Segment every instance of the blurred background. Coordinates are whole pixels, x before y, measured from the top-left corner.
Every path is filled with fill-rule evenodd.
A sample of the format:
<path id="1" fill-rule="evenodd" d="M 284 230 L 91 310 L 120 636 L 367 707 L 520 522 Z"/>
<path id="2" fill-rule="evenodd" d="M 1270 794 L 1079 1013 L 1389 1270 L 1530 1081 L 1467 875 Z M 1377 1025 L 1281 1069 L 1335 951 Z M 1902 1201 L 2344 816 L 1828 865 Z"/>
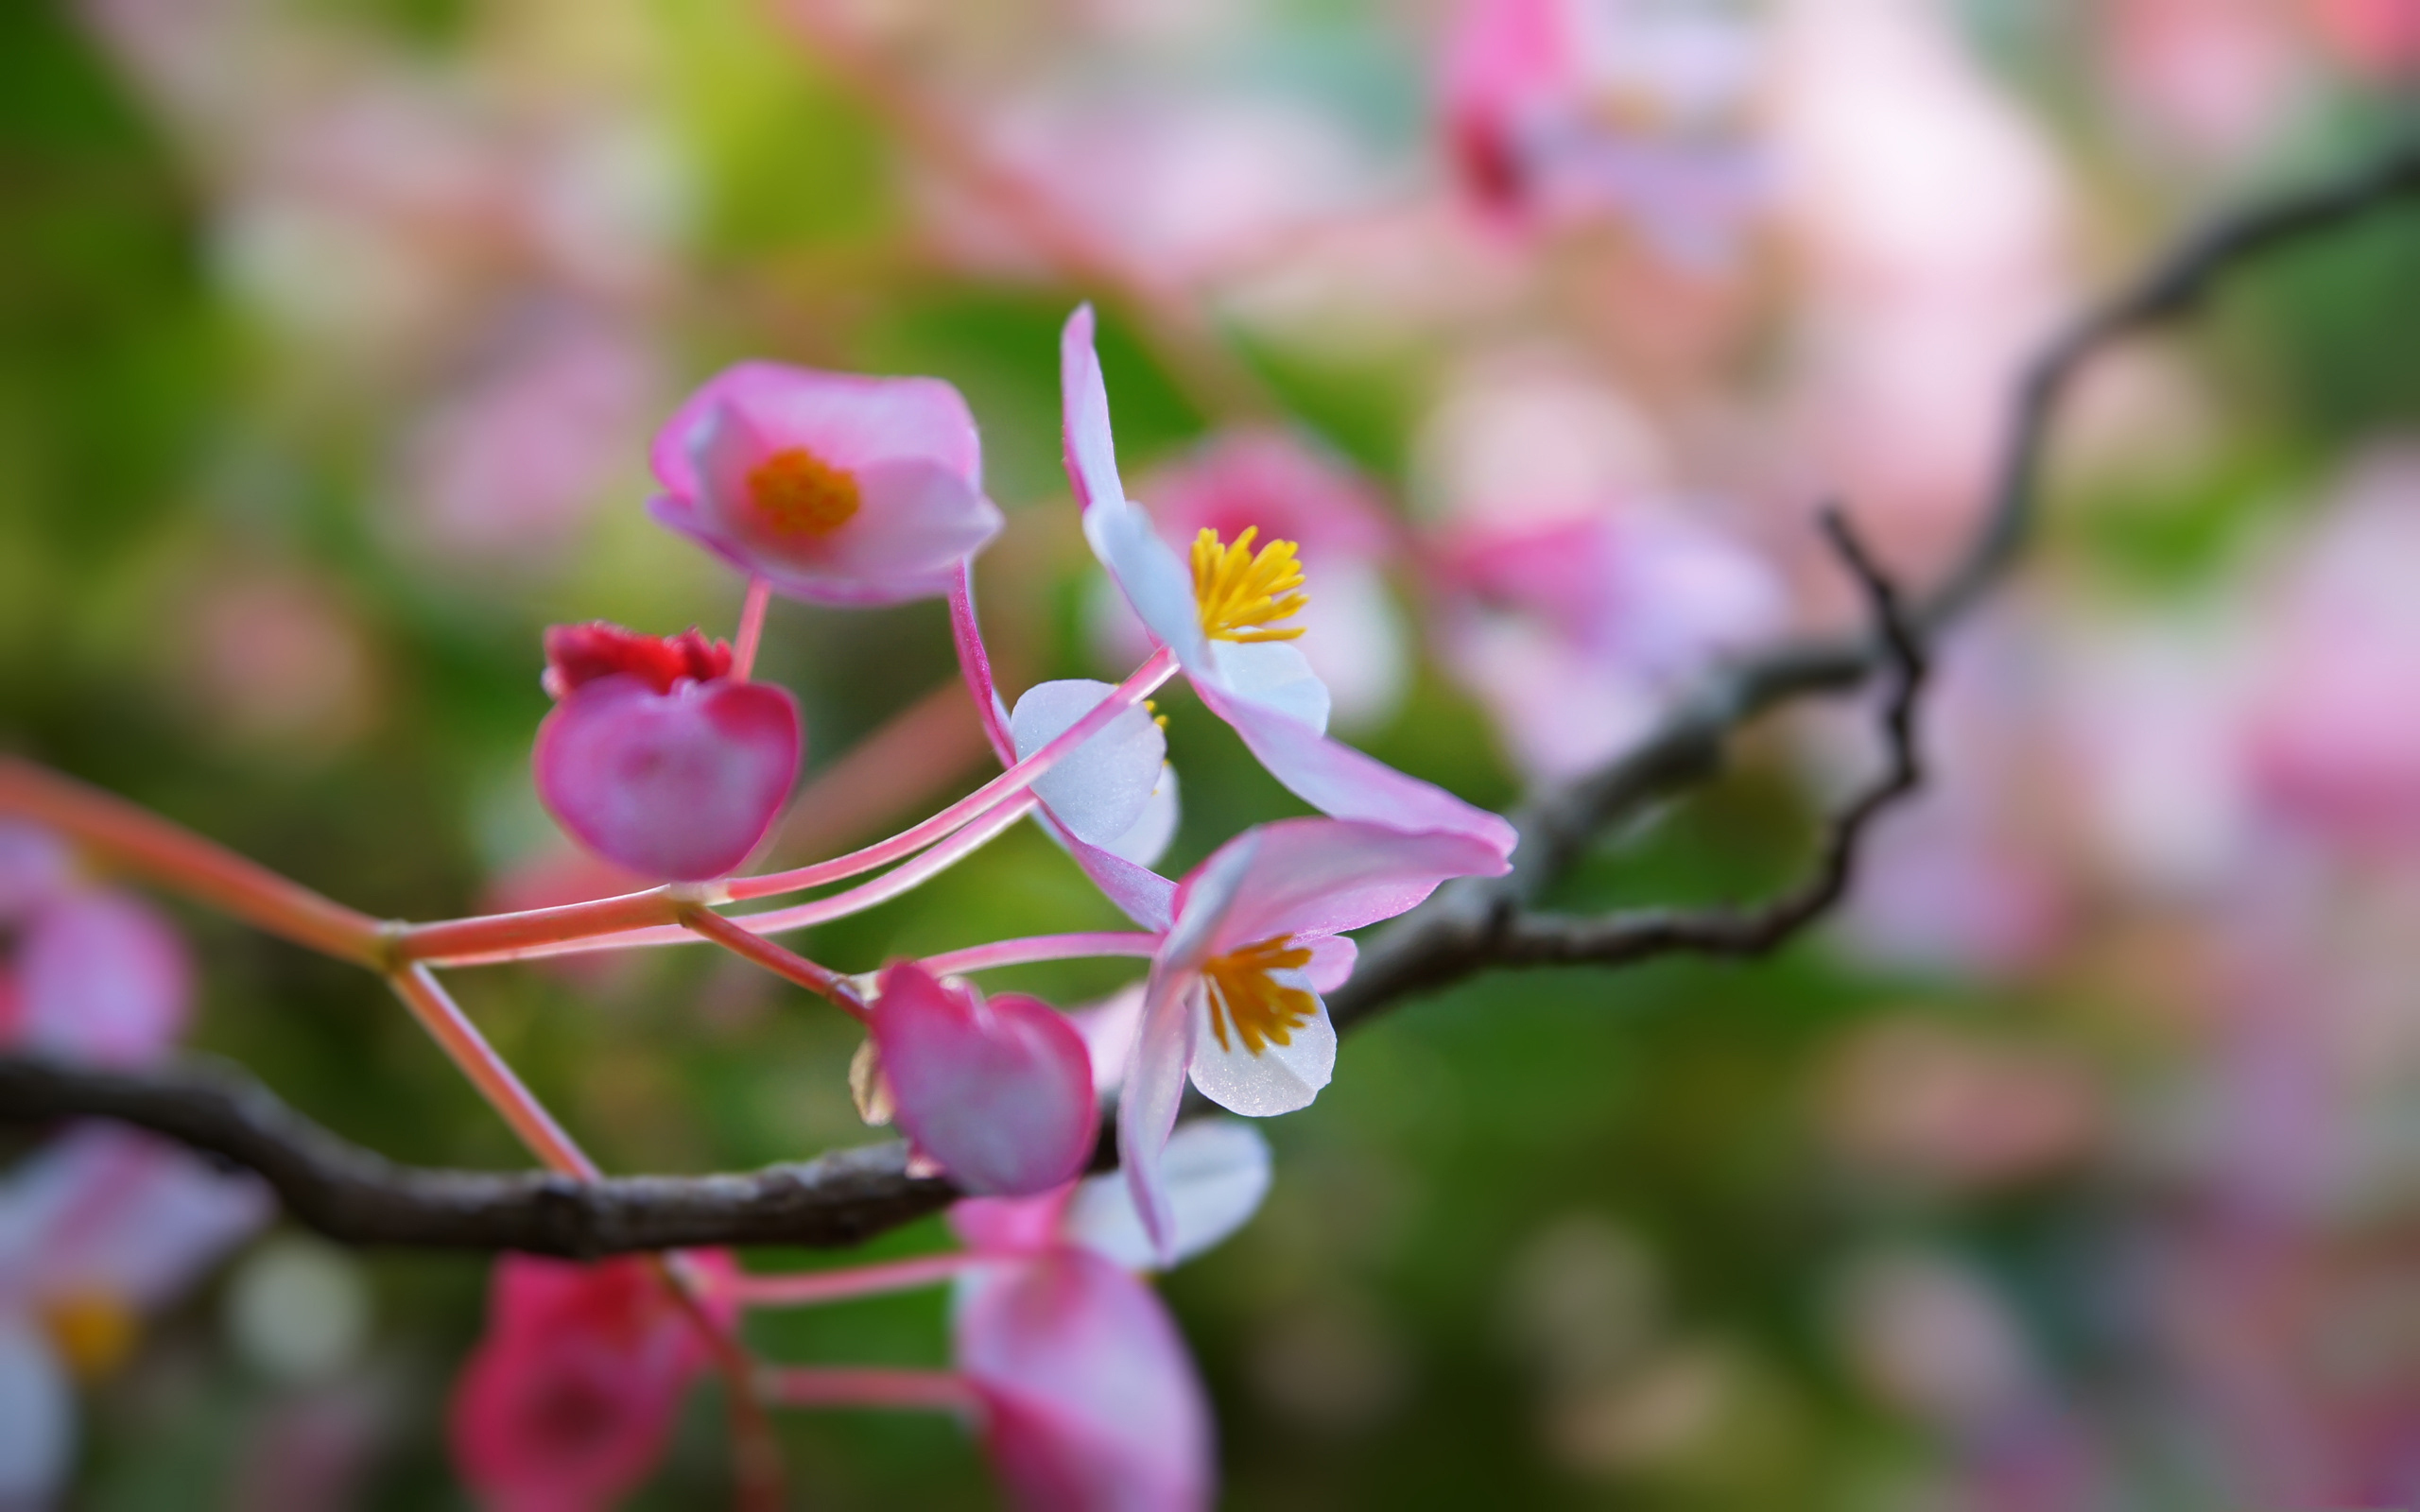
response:
<path id="1" fill-rule="evenodd" d="M 620 891 L 550 826 L 527 776 L 544 624 L 585 618 L 730 634 L 739 584 L 644 518 L 646 441 L 688 385 L 740 356 L 952 380 L 974 404 L 1008 528 L 979 568 L 1003 681 L 1123 673 L 1133 637 L 1083 548 L 1058 460 L 1057 325 L 1096 299 L 1129 486 L 1172 525 L 1253 522 L 1305 542 L 1317 661 L 1349 739 L 1489 805 L 1620 751 L 1690 672 L 1729 648 L 1857 612 L 1809 522 L 1838 496 L 1910 583 L 1938 575 L 1974 522 L 2014 365 L 2052 322 L 2201 211 L 2348 163 L 2413 125 L 2420 9 L 2399 0 L 1605 0 L 1572 7 L 1343 0 L 31 0 L 0 8 L 0 722 L 8 746 L 128 796 L 372 914 L 429 918 Z M 2045 534 L 2015 582 L 1955 634 L 1924 721 L 1931 785 L 1882 823 L 1851 907 L 1772 962 L 1491 975 L 1361 1028 L 1315 1107 L 1271 1124 L 1278 1184 L 1243 1234 L 1164 1283 L 1216 1395 L 1231 1505 L 1969 1509 L 2385 1504 L 2420 1479 L 2420 215 L 2400 212 L 2242 279 L 2187 327 L 2097 369 L 2059 438 Z M 481 1321 L 484 1261 L 336 1250 L 287 1228 L 257 1239 L 90 1388 L 78 1507 L 454 1507 L 442 1401 Z M 866 1141 L 846 1093 L 852 1026 L 735 960 L 692 950 L 456 974 L 464 1005 L 611 1169 L 727 1170 Z M 176 907 L 199 965 L 194 1045 L 240 1059 L 314 1118 L 400 1160 L 517 1167 L 510 1140 L 370 976 Z M 781 854 L 827 854 L 966 789 L 986 767 L 937 603 L 847 614 L 778 602 L 762 663 L 807 710 L 809 783 Z M 1751 898 L 1798 874 L 1823 809 L 1879 761 L 1867 710 L 1841 706 L 1760 724 L 1732 775 L 1594 855 L 1561 903 Z M 1117 919 L 1046 839 L 1021 829 L 911 897 L 810 935 L 801 948 L 838 966 Z M 794 1479 L 823 1507 L 993 1505 L 978 1452 L 943 1418 L 787 1414 Z M 1185 694 L 1162 700 L 1186 806 L 1169 871 L 1292 802 Z M 942 1365 L 944 1297 L 929 1293 L 752 1323 L 783 1359 Z M 642 1506 L 710 1505 L 728 1470 L 709 1393 Z M 1114 992 L 1132 967 L 1093 961 L 1007 973 L 1063 1005 Z M 885 1238 L 878 1255 L 940 1246 L 937 1221 Z"/>

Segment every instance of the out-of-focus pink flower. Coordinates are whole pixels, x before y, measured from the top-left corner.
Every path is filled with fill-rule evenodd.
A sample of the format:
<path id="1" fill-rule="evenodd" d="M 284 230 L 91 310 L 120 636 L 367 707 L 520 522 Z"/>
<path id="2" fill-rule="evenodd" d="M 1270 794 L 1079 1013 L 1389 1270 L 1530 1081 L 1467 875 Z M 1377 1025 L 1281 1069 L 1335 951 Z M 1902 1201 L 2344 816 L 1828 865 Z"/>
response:
<path id="1" fill-rule="evenodd" d="M 449 1413 L 448 1436 L 458 1471 L 489 1505 L 510 1512 L 582 1512 L 614 1505 L 650 1472 L 667 1447 L 682 1398 L 712 1359 L 696 1325 L 651 1265 L 635 1256 L 585 1264 L 510 1253 L 499 1259 L 493 1274 L 487 1332 L 458 1382 Z M 729 1269 L 719 1253 L 698 1252 L 687 1259 L 710 1270 Z"/>
<path id="2" fill-rule="evenodd" d="M 1668 254 L 1693 263 L 1724 257 L 1766 196 L 1766 176 L 1748 134 L 1747 116 L 1762 73 L 1761 42 L 1752 23 L 1726 5 L 1645 0 L 1466 0 L 1443 45 L 1443 109 L 1449 148 L 1467 187 L 1482 208 L 1511 222 L 1573 219 L 1610 214 L 1632 221 Z"/>
<path id="3" fill-rule="evenodd" d="M 68 890 L 35 911 L 23 927 L 17 949 L 14 1012 L 0 1018 L 0 1042 L 40 1053 L 112 1065 L 134 1065 L 156 1059 L 176 1040 L 191 1009 L 193 966 L 176 930 L 146 902 L 111 889 Z"/>
<path id="4" fill-rule="evenodd" d="M 46 1507 L 62 1489 L 75 1459 L 76 1414 L 72 1383 L 104 1375 L 133 1348 L 141 1314 L 165 1304 L 227 1250 L 268 1219 L 273 1206 L 267 1189 L 252 1176 L 221 1172 L 176 1145 L 112 1125 L 80 1124 L 43 1147 L 0 1182 L 0 1506 Z"/>
<path id="5" fill-rule="evenodd" d="M 2115 76 L 2113 92 L 2123 104 L 2147 107 L 2154 125 L 2201 154 L 2223 161 L 2255 149 L 2276 129 L 2296 81 L 2295 43 L 2277 6 L 2266 0 L 2121 0 L 2107 7 L 2108 60 Z"/>
<path id="6" fill-rule="evenodd" d="M 2305 7 L 2321 36 L 2345 61 L 2360 69 L 2391 80 L 2420 74 L 2420 9 L 2407 0 L 2305 0 Z"/>
<path id="7" fill-rule="evenodd" d="M 804 743 L 796 700 L 786 689 L 732 679 L 730 648 L 690 631 L 673 638 L 648 637 L 597 622 L 548 629 L 546 687 L 558 701 L 540 728 L 532 759 L 539 795 L 554 816 L 579 841 L 611 862 L 650 877 L 696 880 L 725 875 L 737 867 L 769 832 L 796 777 Z"/>
<path id="8" fill-rule="evenodd" d="M 655 361 L 645 344 L 622 325 L 595 314 L 542 314 L 521 323 L 491 366 L 446 398 L 416 427 L 404 467 L 412 532 L 427 550 L 447 559 L 484 569 L 501 560 L 528 565 L 548 563 L 573 543 L 594 503 L 631 456 L 636 442 L 617 440 L 637 430 L 657 386 Z"/>
<path id="9" fill-rule="evenodd" d="M 1744 648 L 1781 627 L 1788 605 L 1778 576 L 1742 547 L 1709 528 L 1671 514 L 1600 513 L 1512 530 L 1472 528 L 1443 536 L 1430 547 L 1432 576 L 1450 593 L 1441 629 L 1447 661 L 1470 691 L 1489 708 L 1522 767 L 1548 780 L 1573 776 L 1613 757 L 1657 718 L 1678 681 L 1723 653 Z"/>
<path id="10" fill-rule="evenodd" d="M 1302 652 L 1289 644 L 1302 630 L 1287 624 L 1308 599 L 1292 541 L 1273 541 L 1254 548 L 1250 531 L 1230 543 L 1207 532 L 1195 541 L 1191 570 L 1157 533 L 1147 511 L 1128 500 L 1117 472 L 1103 378 L 1094 344 L 1092 311 L 1085 305 L 1069 318 L 1062 341 L 1065 458 L 1093 549 L 1151 635 L 1173 651 L 1207 708 L 1234 728 L 1270 773 L 1313 806 L 1339 817 L 1405 830 L 1448 833 L 1480 839 L 1490 859 L 1474 858 L 1474 871 L 1500 874 L 1517 838 L 1508 822 L 1326 737 L 1330 696 Z"/>
<path id="11" fill-rule="evenodd" d="M 1210 1412 L 1183 1341 L 1155 1295 L 1133 1275 L 1157 1261 L 1124 1181 L 1098 1177 L 1029 1199 L 964 1201 L 952 1208 L 951 1225 L 968 1246 L 1002 1262 L 973 1270 L 959 1284 L 952 1319 L 958 1365 L 982 1403 L 987 1447 L 1001 1476 L 1021 1506 L 1068 1512 L 1174 1512 L 1209 1503 L 1213 1475 Z M 1170 1263 L 1219 1244 L 1256 1211 L 1270 1182 L 1268 1147 L 1253 1129 L 1229 1121 L 1202 1121 L 1179 1129 L 1167 1143 L 1164 1175 L 1172 1216 Z"/>
<path id="12" fill-rule="evenodd" d="M 1393 524 L 1374 490 L 1343 461 L 1289 433 L 1274 428 L 1248 428 L 1220 433 L 1184 456 L 1155 470 L 1140 490 L 1151 501 L 1152 521 L 1170 546 L 1186 551 L 1205 528 L 1231 541 L 1248 529 L 1297 543 L 1305 577 L 1316 576 L 1320 590 L 1299 614 L 1305 633 L 1297 644 L 1314 673 L 1330 691 L 1333 715 L 1339 722 L 1367 726 L 1383 720 L 1400 702 L 1407 672 L 1402 646 L 1408 631 L 1384 585 L 1384 572 L 1396 548 Z M 1149 635 L 1112 583 L 1103 582 L 1095 601 L 1097 622 L 1120 661 L 1132 662 L 1149 650 Z"/>
<path id="13" fill-rule="evenodd" d="M 1052 1189 L 1071 1180 L 1091 1154 L 1097 1124 L 1090 1061 L 1083 1040 L 1066 1019 L 1042 1001 L 1014 993 L 986 997 L 967 982 L 939 980 L 918 963 L 903 960 L 885 969 L 871 1005 L 873 1036 L 902 1128 L 922 1153 L 939 1161 L 963 1190 L 977 1194 L 1018 1195 Z"/>
<path id="14" fill-rule="evenodd" d="M 653 471 L 668 491 L 649 503 L 657 521 L 704 544 L 737 568 L 804 600 L 840 605 L 878 605 L 946 593 L 959 563 L 982 548 L 1000 528 L 1002 516 L 982 491 L 979 438 L 959 391 L 942 380 L 839 374 L 759 362 L 737 365 L 711 380 L 681 406 L 653 441 Z"/>
<path id="15" fill-rule="evenodd" d="M 1893 1173 L 1910 1175 L 1955 1189 L 1984 1187 L 2032 1177 L 2082 1156 L 2100 1129 L 2103 1112 L 2097 1088 L 2083 1066 L 2051 1052 L 1992 1042 L 1918 1020 L 1893 1020 L 1861 1030 L 1843 1046 L 1831 1070 L 1824 1104 L 1827 1129 L 1845 1154 Z"/>
<path id="16" fill-rule="evenodd" d="M 1161 1256 L 1171 1255 L 1176 1232 L 1160 1163 L 1186 1078 L 1222 1107 L 1256 1118 L 1306 1107 L 1332 1076 L 1337 1040 L 1319 993 L 1340 987 L 1350 973 L 1357 950 L 1341 934 L 1415 907 L 1445 878 L 1483 871 L 1494 851 L 1484 840 L 1448 833 L 1408 833 L 1372 824 L 1300 818 L 1255 827 L 1219 849 L 1177 886 L 1170 907 L 1171 920 L 1152 964 L 1142 1018 L 1118 1103 L 1118 1136 L 1124 1172 L 1146 1229 Z"/>
<path id="17" fill-rule="evenodd" d="M 2401 569 L 2420 552 L 2420 450 L 2380 455 L 2356 472 L 2333 509 L 2286 575 L 2277 627 L 2263 640 L 2261 669 L 2252 701 L 2249 745 L 2256 787 L 2276 810 L 2340 843 L 2363 850 L 2420 847 L 2420 703 L 2409 691 L 2420 685 L 2420 608 Z"/>
<path id="18" fill-rule="evenodd" d="M 372 647 L 354 610 L 337 585 L 297 569 L 255 565 L 213 573 L 199 585 L 175 647 L 182 694 L 197 715 L 225 736 L 253 751 L 285 763 L 333 753 L 365 734 L 376 716 L 379 697 Z"/>
<path id="19" fill-rule="evenodd" d="M 67 847 L 48 829 L 29 822 L 0 819 L 0 924 L 14 924 L 65 889 L 71 876 L 72 859 Z"/>

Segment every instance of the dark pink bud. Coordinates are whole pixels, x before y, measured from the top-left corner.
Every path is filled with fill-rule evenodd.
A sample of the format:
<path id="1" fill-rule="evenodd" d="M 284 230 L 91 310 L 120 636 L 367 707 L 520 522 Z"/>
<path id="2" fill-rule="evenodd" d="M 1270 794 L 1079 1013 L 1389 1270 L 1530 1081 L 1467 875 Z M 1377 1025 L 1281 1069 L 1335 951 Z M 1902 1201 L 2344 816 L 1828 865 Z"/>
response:
<path id="1" fill-rule="evenodd" d="M 590 681 L 615 675 L 633 677 L 660 694 L 669 692 L 678 680 L 708 681 L 727 676 L 733 663 L 732 652 L 726 642 L 706 640 L 695 627 L 672 637 L 649 637 L 600 620 L 578 625 L 549 627 L 544 635 L 547 667 L 544 681 L 549 694 L 560 700 Z"/>
<path id="2" fill-rule="evenodd" d="M 1046 1191 L 1075 1177 L 1092 1152 L 1098 1124 L 1088 1052 L 1074 1026 L 1046 1003 L 1017 994 L 985 998 L 963 982 L 942 983 L 917 962 L 901 962 L 885 969 L 873 1006 L 873 1035 L 894 1098 L 898 1124 L 923 1152 L 941 1162 L 964 1191 L 982 1195 L 1024 1195 Z"/>
<path id="3" fill-rule="evenodd" d="M 540 728 L 533 758 L 538 791 L 546 807 L 572 835 L 604 859 L 650 877 L 698 881 L 726 875 L 740 865 L 769 831 L 795 780 L 804 743 L 795 698 L 776 686 L 728 679 L 729 651 L 692 633 L 667 640 L 636 636 L 610 626 L 593 625 L 550 630 L 548 683 L 560 700 Z"/>

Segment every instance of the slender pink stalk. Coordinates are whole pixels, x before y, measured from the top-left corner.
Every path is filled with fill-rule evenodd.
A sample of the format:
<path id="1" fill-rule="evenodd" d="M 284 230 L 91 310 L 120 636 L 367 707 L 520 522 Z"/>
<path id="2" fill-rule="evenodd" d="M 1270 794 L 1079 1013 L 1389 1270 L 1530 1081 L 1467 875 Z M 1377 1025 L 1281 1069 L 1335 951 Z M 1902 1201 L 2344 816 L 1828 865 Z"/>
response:
<path id="1" fill-rule="evenodd" d="M 869 909 L 912 889 L 995 837 L 1030 811 L 1038 801 L 1028 793 L 1018 796 L 933 848 L 858 887 L 786 908 L 722 918 L 755 935 L 772 934 L 821 923 Z M 482 965 L 602 951 L 687 943 L 699 937 L 677 924 L 670 927 L 641 928 L 605 936 L 574 935 L 559 939 L 433 960 L 432 964 L 450 966 Z"/>
<path id="2" fill-rule="evenodd" d="M 365 965 L 379 965 L 387 944 L 381 921 L 318 894 L 172 822 L 111 795 L 17 757 L 0 755 L 0 813 L 32 819 L 69 838 L 110 866 L 226 912 L 270 934 L 326 954 Z"/>
<path id="3" fill-rule="evenodd" d="M 1067 959 L 1110 956 L 1151 957 L 1159 946 L 1161 936 L 1143 932 L 1098 932 L 1029 936 L 997 941 L 923 958 L 923 964 L 936 975 L 960 974 L 1008 966 Z"/>
<path id="4" fill-rule="evenodd" d="M 967 797 L 892 838 L 838 858 L 782 872 L 731 879 L 725 889 L 734 902 L 757 899 L 852 877 L 907 855 L 954 831 L 1003 800 L 1028 789 L 1034 781 L 1131 707 L 1142 701 L 1176 673 L 1175 654 L 1163 647 L 1068 730 Z"/>
<path id="5" fill-rule="evenodd" d="M 801 1407 L 831 1406 L 971 1411 L 978 1405 L 978 1398 L 961 1377 L 946 1371 L 861 1367 L 791 1367 L 769 1368 L 759 1377 L 767 1399 L 779 1405 Z"/>
<path id="6" fill-rule="evenodd" d="M 616 933 L 677 920 L 682 905 L 665 886 L 591 902 L 406 926 L 396 934 L 390 949 L 399 961 L 426 960 L 441 964 L 513 958 L 515 949 Z"/>
<path id="7" fill-rule="evenodd" d="M 422 1025 L 538 1159 L 550 1169 L 583 1179 L 596 1179 L 599 1170 L 484 1039 L 425 965 L 412 964 L 394 971 L 388 980 Z"/>
<path id="8" fill-rule="evenodd" d="M 828 1000 L 862 1022 L 870 1022 L 871 1014 L 860 993 L 846 976 L 750 932 L 730 919 L 700 905 L 683 911 L 683 926 L 745 958 Z"/>
<path id="9" fill-rule="evenodd" d="M 735 639 L 732 677 L 743 682 L 751 678 L 759 647 L 771 593 L 770 581 L 760 576 L 751 576 Z"/>
<path id="10" fill-rule="evenodd" d="M 1013 740 L 996 691 L 987 646 L 983 641 L 974 605 L 972 558 L 962 563 L 949 596 L 953 637 L 963 678 L 992 746 L 1003 767 L 1014 767 L 1016 761 Z"/>
<path id="11" fill-rule="evenodd" d="M 743 1512 L 778 1512 L 786 1504 L 786 1475 L 778 1440 L 755 1386 L 762 1365 L 736 1335 L 735 1327 L 725 1328 L 706 1306 L 708 1281 L 682 1252 L 672 1251 L 648 1256 L 650 1265 L 703 1340 L 726 1386 L 726 1408 L 734 1454 L 737 1504 Z"/>
<path id="12" fill-rule="evenodd" d="M 947 1281 L 968 1268 L 990 1262 L 994 1258 L 968 1250 L 825 1271 L 773 1275 L 743 1274 L 724 1283 L 724 1292 L 746 1307 L 808 1306 L 921 1288 Z"/>

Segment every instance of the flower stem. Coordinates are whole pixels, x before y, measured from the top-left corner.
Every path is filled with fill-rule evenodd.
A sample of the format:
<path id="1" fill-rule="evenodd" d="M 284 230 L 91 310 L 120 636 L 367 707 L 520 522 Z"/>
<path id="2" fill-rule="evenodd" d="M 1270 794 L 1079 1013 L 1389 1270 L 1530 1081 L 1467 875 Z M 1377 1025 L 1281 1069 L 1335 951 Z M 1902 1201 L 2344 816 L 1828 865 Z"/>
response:
<path id="1" fill-rule="evenodd" d="M 423 1026 L 541 1162 L 559 1174 L 593 1180 L 600 1171 L 492 1047 L 424 964 L 410 964 L 393 971 L 387 979 Z"/>
<path id="2" fill-rule="evenodd" d="M 872 1017 L 860 993 L 849 978 L 746 930 L 730 919 L 700 905 L 683 909 L 681 923 L 685 928 L 822 997 L 864 1023 Z"/>
<path id="3" fill-rule="evenodd" d="M 1163 647 L 1064 732 L 968 796 L 896 836 L 840 857 L 786 871 L 732 879 L 726 885 L 730 899 L 740 901 L 768 897 L 856 875 L 909 854 L 961 827 L 1006 799 L 1023 792 L 1061 760 L 1166 682 L 1178 670 L 1174 653 Z"/>
<path id="4" fill-rule="evenodd" d="M 723 1283 L 726 1294 L 747 1307 L 784 1307 L 807 1306 L 920 1288 L 946 1281 L 972 1266 L 987 1263 L 990 1258 L 979 1253 L 962 1251 L 918 1257 L 889 1263 L 815 1272 L 774 1275 L 743 1274 Z"/>
<path id="5" fill-rule="evenodd" d="M 735 634 L 731 677 L 739 681 L 749 680 L 757 656 L 771 592 L 770 581 L 760 576 L 752 576 L 750 580 Z"/>
<path id="6" fill-rule="evenodd" d="M 997 692 L 988 649 L 983 640 L 974 603 L 972 558 L 962 561 L 948 598 L 955 646 L 963 677 L 990 744 L 1003 767 L 1013 767 L 1016 762 L 1013 741 Z"/>
<path id="7" fill-rule="evenodd" d="M 973 1410 L 978 1402 L 966 1380 L 955 1372 L 866 1367 L 842 1368 L 792 1366 L 768 1369 L 759 1376 L 764 1395 L 775 1404 L 798 1407 L 842 1406 L 904 1408 L 952 1411 Z"/>
<path id="8" fill-rule="evenodd" d="M 204 902 L 293 943 L 358 964 L 377 966 L 386 948 L 385 927 L 379 920 L 320 895 L 174 823 L 115 797 L 16 757 L 0 755 L 0 813 L 34 820 L 71 839 L 102 861 L 144 880 Z"/>
<path id="9" fill-rule="evenodd" d="M 1155 954 L 1161 936 L 1146 932 L 1098 932 L 1029 936 L 1002 940 L 923 958 L 923 964 L 935 974 L 964 973 L 1008 966 L 1067 959 L 1110 956 L 1150 957 Z"/>

